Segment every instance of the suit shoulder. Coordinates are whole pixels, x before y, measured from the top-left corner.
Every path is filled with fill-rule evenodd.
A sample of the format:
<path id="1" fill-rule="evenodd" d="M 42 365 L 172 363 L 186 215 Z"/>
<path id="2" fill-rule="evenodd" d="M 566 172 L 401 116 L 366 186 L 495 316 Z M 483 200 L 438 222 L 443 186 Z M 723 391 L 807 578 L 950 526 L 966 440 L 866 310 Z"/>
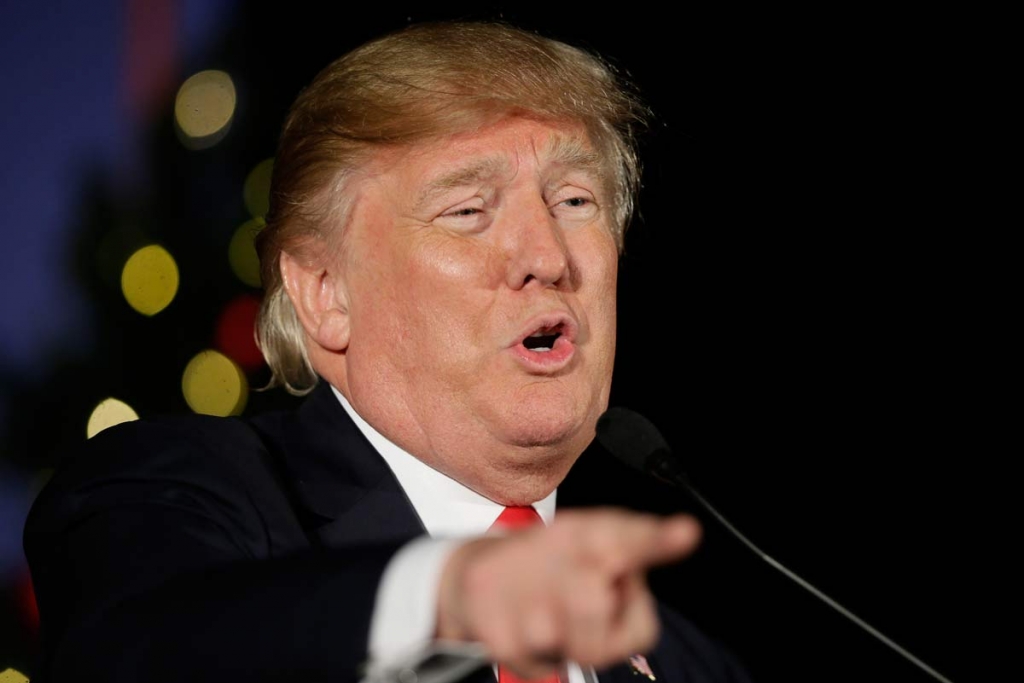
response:
<path id="1" fill-rule="evenodd" d="M 67 455 L 58 465 L 57 474 L 75 475 L 88 479 L 96 477 L 125 476 L 165 477 L 173 479 L 188 477 L 202 478 L 204 474 L 219 475 L 249 467 L 265 448 L 260 435 L 245 421 L 238 418 L 224 418 L 200 415 L 151 418 L 124 423 L 107 429 L 85 442 L 82 447 Z"/>
<path id="2" fill-rule="evenodd" d="M 133 505 L 164 505 L 253 527 L 254 533 L 260 524 L 253 503 L 253 491 L 274 488 L 275 484 L 266 462 L 267 450 L 259 433 L 243 419 L 193 415 L 178 417 L 162 417 L 123 423 L 103 431 L 64 457 L 33 505 L 27 530 L 56 531 L 109 508 Z"/>

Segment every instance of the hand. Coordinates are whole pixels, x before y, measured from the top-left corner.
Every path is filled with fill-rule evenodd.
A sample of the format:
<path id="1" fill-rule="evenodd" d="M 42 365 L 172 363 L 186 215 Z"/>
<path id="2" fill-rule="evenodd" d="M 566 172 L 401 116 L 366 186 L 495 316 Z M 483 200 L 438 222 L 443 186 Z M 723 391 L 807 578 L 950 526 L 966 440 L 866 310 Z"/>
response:
<path id="1" fill-rule="evenodd" d="M 438 639 L 482 642 L 495 660 L 527 680 L 544 676 L 563 662 L 569 660 L 599 668 L 625 659 L 632 654 L 648 651 L 656 643 L 659 627 L 653 600 L 645 581 L 646 569 L 690 555 L 700 540 L 700 527 L 692 517 L 680 515 L 668 519 L 611 509 L 560 513 L 550 528 L 535 528 L 503 537 L 489 537 L 471 541 L 454 552 L 443 570 L 438 606 Z"/>

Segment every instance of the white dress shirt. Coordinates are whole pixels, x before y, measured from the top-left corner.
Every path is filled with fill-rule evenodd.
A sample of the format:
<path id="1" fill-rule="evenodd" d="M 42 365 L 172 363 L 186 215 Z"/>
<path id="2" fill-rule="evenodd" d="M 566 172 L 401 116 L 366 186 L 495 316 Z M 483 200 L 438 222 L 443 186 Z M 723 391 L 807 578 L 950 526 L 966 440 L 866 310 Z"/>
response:
<path id="1" fill-rule="evenodd" d="M 465 540 L 486 534 L 504 509 L 503 505 L 489 499 L 427 465 L 388 440 L 359 416 L 344 396 L 332 386 L 335 396 L 362 433 L 387 462 L 406 494 L 429 535 L 409 543 L 400 550 L 387 566 L 378 589 L 370 630 L 369 647 L 370 660 L 368 671 L 372 674 L 421 651 L 431 643 L 436 626 L 436 601 L 442 570 L 448 555 Z M 556 490 L 533 505 L 546 526 L 552 522 L 555 512 Z M 569 683 L 584 683 L 585 678 L 577 665 L 569 665 Z"/>

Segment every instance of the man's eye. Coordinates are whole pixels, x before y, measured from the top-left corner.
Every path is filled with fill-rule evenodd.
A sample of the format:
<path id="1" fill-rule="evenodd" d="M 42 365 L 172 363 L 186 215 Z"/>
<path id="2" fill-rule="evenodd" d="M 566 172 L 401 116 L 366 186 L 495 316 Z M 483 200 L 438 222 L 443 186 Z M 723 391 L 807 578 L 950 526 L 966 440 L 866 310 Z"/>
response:
<path id="1" fill-rule="evenodd" d="M 574 197 L 561 202 L 565 205 L 569 207 L 575 208 L 587 206 L 588 204 L 592 203 L 590 199 L 583 197 Z"/>
<path id="2" fill-rule="evenodd" d="M 442 214 L 443 216 L 452 217 L 468 217 L 482 212 L 480 209 L 469 207 L 457 209 Z"/>
<path id="3" fill-rule="evenodd" d="M 574 224 L 589 222 L 599 214 L 599 205 L 593 196 L 588 193 L 574 196 L 564 191 L 561 197 L 566 197 L 553 205 L 550 210 L 552 215 L 563 221 L 567 221 Z M 572 188 L 570 191 L 579 191 Z"/>

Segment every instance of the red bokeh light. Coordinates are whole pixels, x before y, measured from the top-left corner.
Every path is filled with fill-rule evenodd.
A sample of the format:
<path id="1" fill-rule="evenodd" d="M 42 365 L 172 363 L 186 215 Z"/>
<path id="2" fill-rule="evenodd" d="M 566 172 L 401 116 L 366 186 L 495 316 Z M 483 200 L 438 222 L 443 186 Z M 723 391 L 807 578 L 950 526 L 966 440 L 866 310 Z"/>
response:
<path id="1" fill-rule="evenodd" d="M 27 631 L 34 636 L 39 632 L 39 614 L 30 573 L 26 570 L 18 579 L 15 585 L 14 596 L 16 604 L 16 608 Z"/>
<path id="2" fill-rule="evenodd" d="M 236 362 L 244 371 L 251 372 L 262 367 L 265 361 L 255 342 L 254 332 L 256 318 L 261 302 L 258 296 L 250 294 L 243 294 L 230 301 L 222 311 L 217 320 L 215 343 L 216 348 Z"/>

